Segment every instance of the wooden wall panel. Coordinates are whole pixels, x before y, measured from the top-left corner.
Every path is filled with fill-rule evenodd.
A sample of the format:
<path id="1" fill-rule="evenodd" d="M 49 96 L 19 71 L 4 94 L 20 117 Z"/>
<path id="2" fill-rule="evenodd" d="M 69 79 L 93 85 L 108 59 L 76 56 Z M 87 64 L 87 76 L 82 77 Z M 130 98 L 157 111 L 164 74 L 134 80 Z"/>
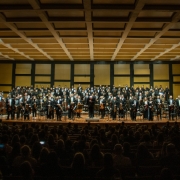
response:
<path id="1" fill-rule="evenodd" d="M 0 92 L 9 91 L 12 89 L 11 86 L 0 86 Z"/>
<path id="2" fill-rule="evenodd" d="M 102 85 L 100 84 L 105 85 L 110 85 L 110 65 L 108 64 L 95 64 L 94 67 L 94 77 L 95 75 L 94 80 L 94 85 Z"/>
<path id="3" fill-rule="evenodd" d="M 55 80 L 70 80 L 71 69 L 71 65 L 69 64 L 55 64 Z"/>
<path id="4" fill-rule="evenodd" d="M 154 75 L 153 73 L 154 77 L 153 75 L 154 80 L 169 80 L 169 65 L 167 64 L 155 64 L 153 65 L 153 69 Z"/>
<path id="5" fill-rule="evenodd" d="M 180 74 L 180 64 L 172 64 L 172 74 Z"/>
<path id="6" fill-rule="evenodd" d="M 136 83 L 138 84 L 134 84 L 134 88 L 141 87 L 143 86 L 146 87 L 150 88 L 150 84 L 146 83 L 144 84 L 140 84 Z"/>
<path id="7" fill-rule="evenodd" d="M 90 77 L 88 75 L 87 77 L 81 76 L 75 76 L 74 78 L 74 82 L 90 82 Z"/>
<path id="8" fill-rule="evenodd" d="M 82 89 L 84 90 L 88 87 L 90 87 L 90 84 L 81 84 Z M 76 89 L 78 89 L 76 88 L 80 85 L 75 83 L 74 86 Z"/>
<path id="9" fill-rule="evenodd" d="M 145 74 L 149 75 L 150 73 L 149 64 L 134 64 L 134 74 L 137 75 L 141 74 Z"/>
<path id="10" fill-rule="evenodd" d="M 114 84 L 117 88 L 120 84 L 120 86 L 125 87 L 126 83 L 129 87 L 130 85 L 130 77 L 114 77 Z"/>
<path id="11" fill-rule="evenodd" d="M 167 85 L 169 88 L 169 82 L 154 82 L 154 87 L 160 87 L 161 84 L 163 88 L 166 88 Z"/>
<path id="12" fill-rule="evenodd" d="M 31 76 L 16 76 L 15 81 L 15 86 L 31 86 Z"/>
<path id="13" fill-rule="evenodd" d="M 134 77 L 134 82 L 150 82 L 150 78 L 149 77 L 145 77 L 141 76 L 143 77 Z"/>
<path id="14" fill-rule="evenodd" d="M 74 64 L 74 72 L 75 76 L 77 74 L 83 74 L 90 75 L 90 64 Z"/>
<path id="15" fill-rule="evenodd" d="M 134 64 L 134 69 L 149 69 L 149 64 Z"/>
<path id="16" fill-rule="evenodd" d="M 173 76 L 173 82 L 180 82 L 180 76 Z"/>
<path id="17" fill-rule="evenodd" d="M 31 64 L 16 64 L 16 68 L 15 73 L 18 74 L 31 74 Z"/>
<path id="18" fill-rule="evenodd" d="M 144 74 L 145 75 L 149 75 L 150 73 L 150 69 L 134 69 L 134 74 L 137 75 Z"/>
<path id="19" fill-rule="evenodd" d="M 34 86 L 35 87 L 39 88 L 44 87 L 44 88 L 51 87 L 51 86 L 48 82 L 47 84 L 45 83 L 35 83 Z"/>
<path id="20" fill-rule="evenodd" d="M 125 74 L 126 76 L 126 74 L 129 75 L 130 73 L 130 64 L 114 64 L 114 74 L 117 75 Z"/>
<path id="21" fill-rule="evenodd" d="M 35 82 L 50 82 L 51 81 L 51 77 L 49 76 L 35 76 Z"/>
<path id="22" fill-rule="evenodd" d="M 173 84 L 173 97 L 174 99 L 178 97 L 179 94 L 180 96 L 180 84 Z"/>
<path id="23" fill-rule="evenodd" d="M 1 69 L 0 70 L 0 84 L 11 84 L 12 82 L 12 64 L 0 64 Z"/>
<path id="24" fill-rule="evenodd" d="M 35 67 L 35 74 L 51 74 L 51 64 L 36 64 Z"/>
<path id="25" fill-rule="evenodd" d="M 58 87 L 58 86 L 62 87 L 66 87 L 70 88 L 70 82 L 54 82 L 54 87 Z"/>

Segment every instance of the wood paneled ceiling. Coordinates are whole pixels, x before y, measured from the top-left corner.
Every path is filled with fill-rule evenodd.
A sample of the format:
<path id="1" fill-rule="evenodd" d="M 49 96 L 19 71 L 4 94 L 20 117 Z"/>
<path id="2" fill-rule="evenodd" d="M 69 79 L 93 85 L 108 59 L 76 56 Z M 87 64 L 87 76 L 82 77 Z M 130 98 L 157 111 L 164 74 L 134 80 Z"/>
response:
<path id="1" fill-rule="evenodd" d="M 180 0 L 0 0 L 0 60 L 27 60 L 34 61 L 39 60 L 62 61 L 180 61 Z"/>

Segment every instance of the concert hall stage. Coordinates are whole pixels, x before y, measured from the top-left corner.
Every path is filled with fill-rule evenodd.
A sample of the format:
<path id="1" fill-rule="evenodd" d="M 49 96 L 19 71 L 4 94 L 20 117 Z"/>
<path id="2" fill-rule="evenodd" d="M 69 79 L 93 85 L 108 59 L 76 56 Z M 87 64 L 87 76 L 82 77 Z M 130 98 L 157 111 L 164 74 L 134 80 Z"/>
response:
<path id="1" fill-rule="evenodd" d="M 20 125 L 24 123 L 33 124 L 39 124 L 39 125 L 43 124 L 47 124 L 51 126 L 58 125 L 63 124 L 61 125 L 66 125 L 70 123 L 73 124 L 77 123 L 81 126 L 85 126 L 88 123 L 90 123 L 95 126 L 96 125 L 98 124 L 103 126 L 103 125 L 107 124 L 112 125 L 116 125 L 123 122 L 127 125 L 133 125 L 137 124 L 144 125 L 150 125 L 157 124 L 161 126 L 165 125 L 167 122 L 168 120 L 172 125 L 176 120 L 179 124 L 180 122 L 180 117 L 179 119 L 174 118 L 174 120 L 170 120 L 170 122 L 167 117 L 163 117 L 160 121 L 159 119 L 155 117 L 153 121 L 149 121 L 144 119 L 140 116 L 137 117 L 136 121 L 132 121 L 129 116 L 124 118 L 116 118 L 116 120 L 111 120 L 113 119 L 107 116 L 103 119 L 100 118 L 102 117 L 96 116 L 94 118 L 90 118 L 86 115 L 88 114 L 83 114 L 82 113 L 81 118 L 68 119 L 67 116 L 63 116 L 62 119 L 62 121 L 58 121 L 55 119 L 48 119 L 45 117 L 43 116 L 35 118 L 37 119 L 32 119 L 32 117 L 30 117 L 30 120 L 25 120 L 21 119 L 17 120 L 6 120 L 6 115 L 0 116 L 0 119 L 2 119 L 2 122 L 10 125 L 14 125 L 15 124 Z"/>

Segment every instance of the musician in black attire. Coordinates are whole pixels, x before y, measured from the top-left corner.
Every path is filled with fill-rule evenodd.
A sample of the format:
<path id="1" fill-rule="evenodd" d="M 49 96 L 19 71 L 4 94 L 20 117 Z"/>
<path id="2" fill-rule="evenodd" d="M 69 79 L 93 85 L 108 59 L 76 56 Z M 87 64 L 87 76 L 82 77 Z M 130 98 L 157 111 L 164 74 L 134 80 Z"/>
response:
<path id="1" fill-rule="evenodd" d="M 180 115 L 180 95 L 178 95 L 178 98 L 176 100 L 177 114 L 179 117 Z"/>
<path id="2" fill-rule="evenodd" d="M 160 120 L 162 118 L 161 115 L 162 111 L 161 113 L 162 105 L 162 101 L 158 95 L 157 98 L 155 101 L 157 112 L 157 117 L 161 116 L 160 117 Z"/>
<path id="3" fill-rule="evenodd" d="M 174 103 L 175 105 L 175 101 L 172 99 L 172 95 L 170 95 L 168 101 L 167 100 L 168 105 L 169 115 L 169 119 L 170 121 L 172 117 L 172 121 L 174 117 L 172 113 L 174 113 L 175 108 Z"/>
<path id="4" fill-rule="evenodd" d="M 119 103 L 117 99 L 115 98 L 117 97 L 113 97 L 113 100 L 111 102 L 111 110 L 112 108 L 111 115 L 113 120 L 117 119 L 116 118 L 118 105 Z"/>
<path id="5" fill-rule="evenodd" d="M 154 108 L 154 104 L 152 98 L 153 97 L 150 97 L 148 103 L 148 119 L 149 121 L 153 121 L 153 116 Z"/>
<path id="6" fill-rule="evenodd" d="M 94 116 L 94 109 L 95 97 L 91 95 L 91 96 L 88 97 L 87 101 L 89 112 L 89 118 L 93 118 Z"/>
<path id="7" fill-rule="evenodd" d="M 26 104 L 23 110 L 24 112 L 24 120 L 27 120 L 25 119 L 29 120 L 30 112 L 29 106 L 30 105 Z"/>
<path id="8" fill-rule="evenodd" d="M 125 117 L 126 107 L 126 100 L 123 95 L 122 95 L 120 99 L 119 100 L 118 104 L 119 110 L 119 118 L 124 118 Z"/>
<path id="9" fill-rule="evenodd" d="M 68 104 L 68 117 L 69 119 L 73 119 L 74 117 L 74 109 L 76 108 L 76 104 L 77 104 L 75 99 L 72 93 L 68 99 L 67 98 Z"/>
<path id="10" fill-rule="evenodd" d="M 33 119 L 36 119 L 37 110 L 38 104 L 39 103 L 37 99 L 36 100 L 36 96 L 34 96 L 34 99 L 33 97 L 31 108 L 32 106 L 32 115 Z"/>
<path id="11" fill-rule="evenodd" d="M 54 103 L 50 98 L 46 103 L 47 119 L 54 119 Z"/>
<path id="12" fill-rule="evenodd" d="M 56 115 L 57 121 L 61 121 L 62 114 L 63 110 L 62 105 L 62 101 L 61 97 L 57 97 L 56 101 L 55 102 Z"/>
<path id="13" fill-rule="evenodd" d="M 105 108 L 106 102 L 104 96 L 101 96 L 99 102 L 100 107 L 99 111 L 101 116 L 101 119 L 104 119 L 105 113 Z"/>
<path id="14" fill-rule="evenodd" d="M 13 120 L 15 115 L 14 113 L 15 111 L 14 112 L 15 108 L 14 110 L 15 106 L 14 108 L 15 103 L 14 98 L 11 98 L 11 96 L 8 96 L 7 100 L 6 98 L 6 102 L 7 116 L 7 120 L 9 120 L 10 115 L 12 120 Z"/>
<path id="15" fill-rule="evenodd" d="M 139 107 L 139 103 L 137 99 L 136 100 L 136 96 L 134 96 L 134 99 L 129 102 L 131 102 L 130 105 L 130 109 L 131 119 L 134 121 L 136 121 L 137 110 Z"/>

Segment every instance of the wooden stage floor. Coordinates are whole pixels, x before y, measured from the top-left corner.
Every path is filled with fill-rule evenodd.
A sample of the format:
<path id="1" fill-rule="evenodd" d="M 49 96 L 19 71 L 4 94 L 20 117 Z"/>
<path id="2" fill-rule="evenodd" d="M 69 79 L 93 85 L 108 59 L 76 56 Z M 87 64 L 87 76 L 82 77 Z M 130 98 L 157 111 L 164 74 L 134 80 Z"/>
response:
<path id="1" fill-rule="evenodd" d="M 41 124 L 57 125 L 62 124 L 67 125 L 65 124 L 72 123 L 77 123 L 82 125 L 86 125 L 89 121 L 92 124 L 96 125 L 97 124 L 108 124 L 115 125 L 123 122 L 128 125 L 139 124 L 144 124 L 148 125 L 155 124 L 163 125 L 167 123 L 168 120 L 171 124 L 172 123 L 176 122 L 180 123 L 180 118 L 174 118 L 174 120 L 171 120 L 169 121 L 167 117 L 163 117 L 163 118 L 159 120 L 157 117 L 154 117 L 153 121 L 149 121 L 145 119 L 144 120 L 142 116 L 137 116 L 136 121 L 132 121 L 129 115 L 128 115 L 124 118 L 120 118 L 120 120 L 117 116 L 116 120 L 111 120 L 113 119 L 109 117 L 111 116 L 105 116 L 105 118 L 103 120 L 99 115 L 95 115 L 95 117 L 93 118 L 89 118 L 87 113 L 82 113 L 80 118 L 75 117 L 73 120 L 68 118 L 67 116 L 63 116 L 61 119 L 61 121 L 57 121 L 56 118 L 56 117 L 53 119 L 47 119 L 46 116 L 37 116 L 36 119 L 33 119 L 31 115 L 30 118 L 30 120 L 25 120 L 22 118 L 17 120 L 16 117 L 14 120 L 8 119 L 10 120 L 5 120 L 7 119 L 7 115 L 0 115 L 0 120 L 1 118 L 3 123 L 12 124 L 32 123 Z"/>

